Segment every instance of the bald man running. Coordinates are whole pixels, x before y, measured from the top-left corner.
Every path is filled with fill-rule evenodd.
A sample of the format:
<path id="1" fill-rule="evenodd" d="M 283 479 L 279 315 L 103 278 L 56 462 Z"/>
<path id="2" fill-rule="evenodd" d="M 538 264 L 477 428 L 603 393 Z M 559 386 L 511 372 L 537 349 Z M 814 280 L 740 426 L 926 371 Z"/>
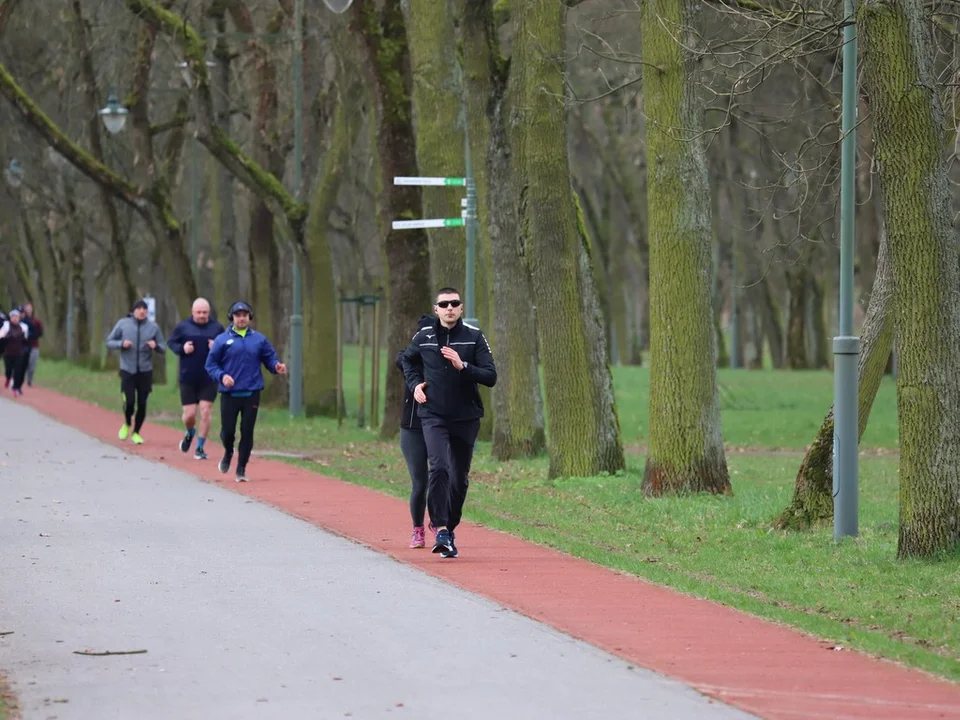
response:
<path id="1" fill-rule="evenodd" d="M 180 449 L 184 454 L 189 451 L 193 438 L 197 435 L 197 444 L 194 457 L 199 460 L 207 459 L 204 446 L 211 424 L 212 406 L 217 396 L 218 385 L 209 376 L 204 368 L 207 357 L 216 337 L 225 331 L 219 322 L 210 319 L 210 304 L 205 298 L 197 298 L 192 305 L 191 317 L 179 323 L 168 341 L 168 347 L 179 356 L 179 378 L 181 401 L 183 407 L 182 418 L 186 432 L 180 443 Z M 199 409 L 199 423 L 197 418 Z"/>

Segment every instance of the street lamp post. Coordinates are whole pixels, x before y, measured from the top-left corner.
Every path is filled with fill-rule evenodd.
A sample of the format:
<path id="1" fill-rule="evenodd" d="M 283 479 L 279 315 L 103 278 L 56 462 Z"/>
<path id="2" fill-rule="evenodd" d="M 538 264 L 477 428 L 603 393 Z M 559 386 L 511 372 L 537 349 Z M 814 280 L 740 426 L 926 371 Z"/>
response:
<path id="1" fill-rule="evenodd" d="M 24 170 L 18 159 L 12 158 L 4 173 L 6 181 L 10 187 L 16 189 L 20 187 L 22 183 L 24 175 Z"/>
<path id="2" fill-rule="evenodd" d="M 841 178 L 841 237 L 839 334 L 833 340 L 835 389 L 834 461 L 833 465 L 834 539 L 858 535 L 858 369 L 860 339 L 854 335 L 853 319 L 855 200 L 855 166 L 856 156 L 855 131 L 857 100 L 857 35 L 853 0 L 844 0 L 845 17 L 843 33 Z"/>
<path id="3" fill-rule="evenodd" d="M 125 125 L 128 109 L 120 104 L 115 94 L 111 93 L 108 98 L 107 106 L 98 111 L 108 132 L 115 135 L 122 131 Z"/>
<path id="4" fill-rule="evenodd" d="M 300 416 L 303 410 L 303 318 L 302 279 L 299 244 L 295 242 L 293 247 L 292 278 L 292 307 L 290 333 L 290 345 L 291 349 L 290 364 L 289 410 L 290 416 Z M 293 71 L 294 97 L 294 194 L 299 203 L 301 193 L 302 173 L 303 125 L 303 81 L 302 77 L 304 0 L 295 0 L 295 29 Z"/>

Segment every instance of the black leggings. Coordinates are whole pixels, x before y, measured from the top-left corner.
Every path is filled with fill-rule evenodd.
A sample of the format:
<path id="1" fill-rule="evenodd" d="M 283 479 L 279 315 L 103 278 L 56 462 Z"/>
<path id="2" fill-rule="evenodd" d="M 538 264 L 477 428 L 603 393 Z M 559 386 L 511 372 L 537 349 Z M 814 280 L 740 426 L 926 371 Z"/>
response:
<path id="1" fill-rule="evenodd" d="M 124 399 L 124 415 L 126 425 L 130 425 L 135 413 L 135 422 L 133 428 L 133 433 L 139 433 L 142 428 L 146 415 L 147 399 L 152 389 L 152 371 L 136 373 L 121 372 L 121 388 Z"/>
<path id="2" fill-rule="evenodd" d="M 12 389 L 19 390 L 22 385 L 26 368 L 26 361 L 23 355 L 16 355 L 10 356 L 4 355 L 5 375 L 9 385 Z M 25 356 L 28 360 L 29 355 Z"/>
<path id="3" fill-rule="evenodd" d="M 234 448 L 237 420 L 239 415 L 240 421 L 240 436 L 237 469 L 245 468 L 251 454 L 254 440 L 254 429 L 258 412 L 260 392 L 258 391 L 247 397 L 235 397 L 228 393 L 221 393 L 221 440 L 226 453 L 232 455 Z"/>
<path id="4" fill-rule="evenodd" d="M 404 428 L 400 428 L 400 444 L 402 452 L 406 461 L 411 481 L 410 511 L 414 527 L 423 527 L 427 498 L 428 471 L 427 450 L 422 431 Z"/>

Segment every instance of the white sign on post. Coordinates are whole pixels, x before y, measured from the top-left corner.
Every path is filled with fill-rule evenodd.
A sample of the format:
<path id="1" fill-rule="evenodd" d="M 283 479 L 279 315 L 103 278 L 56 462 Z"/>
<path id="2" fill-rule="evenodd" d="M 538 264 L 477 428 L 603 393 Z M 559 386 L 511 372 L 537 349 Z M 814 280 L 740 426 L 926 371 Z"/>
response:
<path id="1" fill-rule="evenodd" d="M 148 295 L 143 298 L 147 305 L 147 319 L 152 322 L 156 322 L 156 301 L 154 297 Z"/>
<path id="2" fill-rule="evenodd" d="M 414 177 L 394 176 L 394 185 L 415 186 L 466 186 L 466 178 L 427 177 Z"/>
<path id="3" fill-rule="evenodd" d="M 407 229 L 430 228 L 460 227 L 464 225 L 464 220 L 461 218 L 454 218 L 450 219 L 428 219 L 418 220 L 392 221 L 392 229 Z"/>

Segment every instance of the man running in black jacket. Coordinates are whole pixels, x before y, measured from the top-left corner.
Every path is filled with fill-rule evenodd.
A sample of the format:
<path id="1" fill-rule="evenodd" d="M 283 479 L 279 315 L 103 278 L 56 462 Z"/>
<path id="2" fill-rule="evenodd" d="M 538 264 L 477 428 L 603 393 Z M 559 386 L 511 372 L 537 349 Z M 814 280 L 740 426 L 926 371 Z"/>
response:
<path id="1" fill-rule="evenodd" d="M 478 383 L 490 387 L 496 385 L 497 373 L 488 343 L 479 329 L 465 324 L 461 318 L 463 310 L 459 291 L 448 286 L 439 291 L 434 309 L 437 317 L 433 324 L 418 331 L 401 359 L 407 387 L 414 393 L 430 463 L 427 505 L 432 523 L 438 529 L 433 551 L 445 558 L 456 558 L 458 553 L 453 532 L 460 521 L 469 482 L 468 478 L 475 443 L 484 409 L 477 387 Z"/>

